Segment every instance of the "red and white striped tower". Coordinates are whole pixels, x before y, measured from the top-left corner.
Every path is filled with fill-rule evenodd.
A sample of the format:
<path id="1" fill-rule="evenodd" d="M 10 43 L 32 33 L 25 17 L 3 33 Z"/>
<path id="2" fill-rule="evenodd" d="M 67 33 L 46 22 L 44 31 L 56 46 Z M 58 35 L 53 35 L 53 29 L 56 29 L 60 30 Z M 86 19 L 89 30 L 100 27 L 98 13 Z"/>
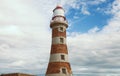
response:
<path id="1" fill-rule="evenodd" d="M 67 20 L 66 19 L 64 15 L 64 11 L 65 12 L 61 5 L 57 5 L 57 6 L 53 11 L 53 16 L 51 21 L 50 26 L 52 29 L 52 42 L 51 49 L 50 58 L 48 66 L 46 73 L 46 76 L 72 76 L 72 73 L 69 61 L 68 60 L 68 52 L 66 42 L 66 29 L 68 26 Z"/>

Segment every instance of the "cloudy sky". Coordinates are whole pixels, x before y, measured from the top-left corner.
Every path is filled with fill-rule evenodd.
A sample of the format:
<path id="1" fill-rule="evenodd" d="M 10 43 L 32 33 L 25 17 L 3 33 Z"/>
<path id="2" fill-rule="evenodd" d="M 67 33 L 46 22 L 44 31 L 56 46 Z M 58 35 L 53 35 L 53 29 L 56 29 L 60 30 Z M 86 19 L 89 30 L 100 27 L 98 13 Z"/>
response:
<path id="1" fill-rule="evenodd" d="M 66 12 L 66 16 L 69 23 L 69 26 L 67 30 L 67 42 L 69 53 L 69 60 L 71 64 L 72 70 L 74 74 L 80 74 L 88 76 L 120 76 L 120 0 L 61 0 L 61 4 L 62 4 Z M 52 11 L 56 6 L 59 1 L 57 0 L 0 0 L 0 74 L 3 73 L 19 72 L 35 74 L 44 74 L 46 71 L 47 66 L 49 59 L 49 54 L 51 46 L 51 30 L 49 26 L 51 18 L 52 18 Z"/>

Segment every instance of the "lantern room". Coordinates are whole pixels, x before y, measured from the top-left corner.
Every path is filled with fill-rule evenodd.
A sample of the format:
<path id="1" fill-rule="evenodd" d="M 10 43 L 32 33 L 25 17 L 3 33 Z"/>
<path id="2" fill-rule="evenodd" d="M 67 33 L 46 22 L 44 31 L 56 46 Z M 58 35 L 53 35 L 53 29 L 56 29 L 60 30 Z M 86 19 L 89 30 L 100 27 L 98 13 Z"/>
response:
<path id="1" fill-rule="evenodd" d="M 65 11 L 64 10 L 61 5 L 57 5 L 57 6 L 53 11 L 53 16 L 64 16 Z"/>

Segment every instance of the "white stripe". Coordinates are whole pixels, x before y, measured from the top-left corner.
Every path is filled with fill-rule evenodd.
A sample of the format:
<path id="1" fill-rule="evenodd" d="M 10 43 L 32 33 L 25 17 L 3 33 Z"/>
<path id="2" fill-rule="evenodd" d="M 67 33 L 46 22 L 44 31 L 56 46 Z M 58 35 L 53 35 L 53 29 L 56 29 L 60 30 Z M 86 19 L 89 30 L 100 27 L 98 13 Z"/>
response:
<path id="1" fill-rule="evenodd" d="M 61 24 L 57 24 L 59 25 L 53 27 L 52 29 L 63 27 L 65 30 L 66 28 L 66 26 Z"/>
<path id="2" fill-rule="evenodd" d="M 68 55 L 63 53 L 60 53 L 56 54 L 51 54 L 50 57 L 50 62 L 69 62 L 68 59 Z M 64 55 L 64 59 L 61 59 L 61 55 Z"/>
<path id="3" fill-rule="evenodd" d="M 52 38 L 52 44 L 66 44 L 66 38 L 64 37 L 56 37 Z M 60 41 L 60 38 L 63 38 L 63 42 Z"/>

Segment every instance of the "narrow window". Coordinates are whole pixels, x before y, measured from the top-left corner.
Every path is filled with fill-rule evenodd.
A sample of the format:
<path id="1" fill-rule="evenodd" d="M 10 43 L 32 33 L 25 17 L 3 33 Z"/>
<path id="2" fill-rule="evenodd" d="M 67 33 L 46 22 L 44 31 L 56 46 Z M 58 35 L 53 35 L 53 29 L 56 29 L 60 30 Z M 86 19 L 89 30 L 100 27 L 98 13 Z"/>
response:
<path id="1" fill-rule="evenodd" d="M 62 68 L 62 73 L 66 74 L 66 69 L 64 68 Z"/>
<path id="2" fill-rule="evenodd" d="M 64 39 L 62 38 L 60 38 L 60 43 L 64 43 Z"/>
<path id="3" fill-rule="evenodd" d="M 61 55 L 61 59 L 64 60 L 65 60 L 65 56 L 63 55 Z"/>

